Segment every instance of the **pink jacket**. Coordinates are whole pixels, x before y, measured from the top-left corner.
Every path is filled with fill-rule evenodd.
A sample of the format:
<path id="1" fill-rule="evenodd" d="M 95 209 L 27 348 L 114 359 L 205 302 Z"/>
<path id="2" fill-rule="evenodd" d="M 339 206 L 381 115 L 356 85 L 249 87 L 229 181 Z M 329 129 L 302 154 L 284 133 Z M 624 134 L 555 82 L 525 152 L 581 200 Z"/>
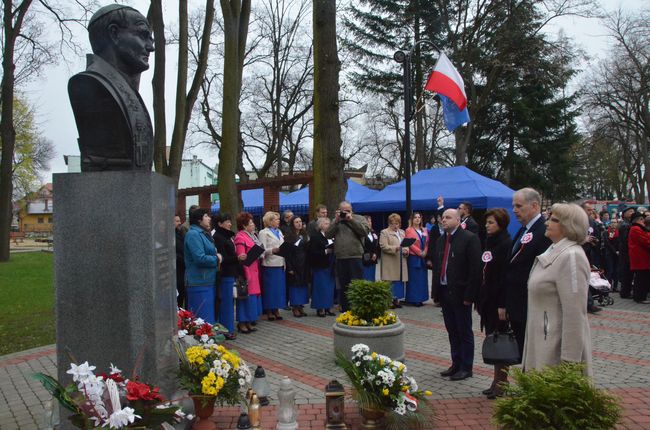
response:
<path id="1" fill-rule="evenodd" d="M 261 293 L 260 282 L 259 259 L 248 266 L 242 266 L 244 271 L 244 275 L 248 282 L 248 292 L 252 295 L 258 295 Z M 255 244 L 254 240 L 245 231 L 241 230 L 235 236 L 234 240 L 236 253 L 238 256 L 247 253 Z"/>
<path id="2" fill-rule="evenodd" d="M 420 237 L 417 232 L 413 227 L 408 227 L 405 232 L 405 238 L 412 238 L 416 239 L 415 243 L 409 247 L 409 255 L 422 256 L 423 251 L 427 251 L 428 247 L 429 238 L 427 230 L 424 227 L 421 231 L 421 233 L 424 237 L 425 241 L 424 248 L 421 247 Z"/>

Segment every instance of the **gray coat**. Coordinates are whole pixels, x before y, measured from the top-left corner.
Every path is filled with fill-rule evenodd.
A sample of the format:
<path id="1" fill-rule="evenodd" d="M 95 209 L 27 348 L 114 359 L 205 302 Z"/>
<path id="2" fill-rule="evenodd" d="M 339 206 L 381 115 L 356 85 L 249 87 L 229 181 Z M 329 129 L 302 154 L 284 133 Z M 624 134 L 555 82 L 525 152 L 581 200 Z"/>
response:
<path id="1" fill-rule="evenodd" d="M 524 369 L 541 369 L 545 366 L 557 365 L 564 361 L 586 363 L 585 374 L 592 376 L 592 352 L 590 328 L 586 308 L 587 294 L 590 272 L 590 267 L 584 251 L 580 245 L 565 238 L 553 245 L 544 253 L 536 257 L 528 282 L 528 313 L 523 356 Z"/>

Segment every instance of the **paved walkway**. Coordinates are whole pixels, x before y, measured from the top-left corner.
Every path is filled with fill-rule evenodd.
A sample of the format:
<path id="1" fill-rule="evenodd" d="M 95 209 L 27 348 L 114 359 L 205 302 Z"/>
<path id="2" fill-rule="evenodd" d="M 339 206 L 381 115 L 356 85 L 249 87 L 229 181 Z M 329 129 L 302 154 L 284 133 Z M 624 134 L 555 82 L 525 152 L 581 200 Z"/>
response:
<path id="1" fill-rule="evenodd" d="M 235 348 L 251 366 L 261 365 L 265 368 L 272 392 L 276 393 L 281 376 L 287 376 L 293 380 L 297 394 L 300 429 L 324 429 L 324 387 L 332 378 L 345 382 L 344 374 L 333 363 L 331 326 L 335 318 L 316 318 L 310 310 L 310 317 L 297 319 L 284 312 L 284 321 L 260 321 L 257 332 L 250 335 L 239 335 L 238 339 L 227 343 L 228 347 Z M 480 395 L 480 391 L 488 386 L 491 380 L 492 369 L 480 361 L 481 334 L 475 317 L 476 355 L 474 377 L 464 381 L 452 382 L 440 377 L 439 372 L 447 368 L 450 360 L 447 338 L 440 310 L 429 304 L 420 308 L 406 307 L 397 311 L 407 328 L 406 343 L 406 360 L 411 373 L 422 388 L 433 390 L 432 404 L 436 414 L 435 429 L 473 429 L 494 428 L 490 423 L 492 403 Z M 650 395 L 650 305 L 638 305 L 629 300 L 622 300 L 615 294 L 616 303 L 590 318 L 593 338 L 595 383 L 619 395 L 625 408 L 625 417 L 618 429 L 650 429 L 650 414 L 648 399 Z M 0 357 L 0 429 L 48 429 L 51 399 L 42 387 L 29 376 L 37 371 L 55 374 L 55 347 L 51 345 Z M 215 417 L 221 430 L 234 429 L 238 408 L 220 409 Z M 272 397 L 270 406 L 263 409 L 263 429 L 274 429 L 276 399 Z M 350 399 L 346 416 L 351 429 L 358 428 L 359 417 Z"/>

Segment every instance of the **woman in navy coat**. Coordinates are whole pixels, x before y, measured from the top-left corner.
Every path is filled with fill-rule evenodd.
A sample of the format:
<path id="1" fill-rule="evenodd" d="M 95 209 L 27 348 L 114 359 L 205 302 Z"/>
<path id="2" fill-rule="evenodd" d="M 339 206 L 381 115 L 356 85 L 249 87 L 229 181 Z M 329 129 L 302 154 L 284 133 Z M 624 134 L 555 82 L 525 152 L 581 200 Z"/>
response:
<path id="1" fill-rule="evenodd" d="M 188 307 L 194 314 L 211 324 L 215 322 L 216 289 L 215 284 L 218 267 L 220 260 L 211 236 L 210 237 L 211 219 L 208 209 L 198 208 L 189 213 L 190 227 L 184 239 L 185 274 L 187 287 Z"/>

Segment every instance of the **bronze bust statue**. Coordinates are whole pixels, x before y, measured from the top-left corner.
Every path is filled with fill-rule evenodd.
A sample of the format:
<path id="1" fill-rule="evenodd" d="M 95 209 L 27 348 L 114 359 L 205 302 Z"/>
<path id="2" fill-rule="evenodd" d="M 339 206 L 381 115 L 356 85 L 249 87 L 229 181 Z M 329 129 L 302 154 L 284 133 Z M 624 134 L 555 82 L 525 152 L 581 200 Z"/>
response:
<path id="1" fill-rule="evenodd" d="M 151 171 L 153 156 L 153 129 L 148 111 L 138 92 L 141 73 L 149 68 L 148 55 L 154 50 L 151 32 L 147 19 L 135 9 L 121 4 L 112 4 L 101 8 L 90 18 L 88 29 L 93 55 L 87 55 L 87 70 L 73 76 L 68 82 L 68 91 L 79 135 L 78 141 L 81 155 L 81 171 L 130 170 Z"/>

